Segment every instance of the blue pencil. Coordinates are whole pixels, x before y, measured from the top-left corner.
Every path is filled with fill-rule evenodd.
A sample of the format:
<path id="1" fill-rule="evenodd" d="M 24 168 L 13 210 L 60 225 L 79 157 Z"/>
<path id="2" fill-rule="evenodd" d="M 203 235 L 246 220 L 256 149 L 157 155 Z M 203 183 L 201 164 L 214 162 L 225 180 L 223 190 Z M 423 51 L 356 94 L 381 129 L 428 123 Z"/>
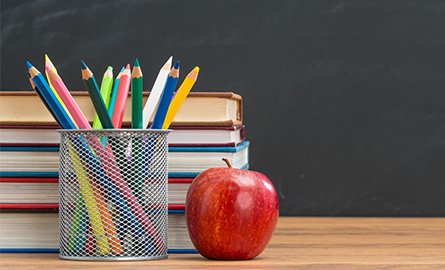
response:
<path id="1" fill-rule="evenodd" d="M 54 116 L 63 129 L 76 129 L 76 126 L 67 113 L 60 102 L 57 99 L 46 80 L 38 70 L 28 61 L 26 62 L 30 78 L 35 84 L 35 90 L 39 91 L 39 95 L 44 99 L 44 103 L 48 105 Z"/>
<path id="2" fill-rule="evenodd" d="M 179 68 L 180 64 L 178 60 L 169 74 L 165 85 L 163 91 L 153 122 L 151 129 L 161 129 L 163 125 L 168 109 L 178 82 L 179 72 Z"/>

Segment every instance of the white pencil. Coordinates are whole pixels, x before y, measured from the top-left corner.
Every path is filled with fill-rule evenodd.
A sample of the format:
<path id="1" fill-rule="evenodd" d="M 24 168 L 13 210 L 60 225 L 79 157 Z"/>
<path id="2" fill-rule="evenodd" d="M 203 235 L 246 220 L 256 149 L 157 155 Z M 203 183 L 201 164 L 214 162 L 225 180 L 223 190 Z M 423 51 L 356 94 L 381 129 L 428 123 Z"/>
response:
<path id="1" fill-rule="evenodd" d="M 154 111 L 158 104 L 167 79 L 169 73 L 171 69 L 172 63 L 172 58 L 171 56 L 164 65 L 159 72 L 151 91 L 147 101 L 143 109 L 143 123 L 142 127 L 147 128 L 152 116 Z"/>

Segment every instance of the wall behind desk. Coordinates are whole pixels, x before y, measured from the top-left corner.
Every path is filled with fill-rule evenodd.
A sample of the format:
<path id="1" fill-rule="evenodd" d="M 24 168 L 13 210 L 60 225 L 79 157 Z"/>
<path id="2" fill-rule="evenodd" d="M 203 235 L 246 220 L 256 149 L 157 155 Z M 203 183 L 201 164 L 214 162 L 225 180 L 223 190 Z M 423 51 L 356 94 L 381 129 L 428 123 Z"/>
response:
<path id="1" fill-rule="evenodd" d="M 150 88 L 160 66 L 171 54 L 182 61 L 182 77 L 195 65 L 201 66 L 201 74 L 194 91 L 234 91 L 244 95 L 246 134 L 251 142 L 251 168 L 264 172 L 273 180 L 280 197 L 281 215 L 386 216 L 445 216 L 445 1 L 386 0 L 382 1 L 332 1 L 328 0 L 282 1 L 190 1 L 168 0 L 138 1 L 41 1 L 1 1 L 1 90 L 30 89 L 26 76 L 25 60 L 30 60 L 43 71 L 43 54 L 48 52 L 70 89 L 83 89 L 79 60 L 84 59 L 100 77 L 108 64 L 114 66 L 116 72 L 122 65 L 139 57 L 144 73 L 145 86 Z"/>

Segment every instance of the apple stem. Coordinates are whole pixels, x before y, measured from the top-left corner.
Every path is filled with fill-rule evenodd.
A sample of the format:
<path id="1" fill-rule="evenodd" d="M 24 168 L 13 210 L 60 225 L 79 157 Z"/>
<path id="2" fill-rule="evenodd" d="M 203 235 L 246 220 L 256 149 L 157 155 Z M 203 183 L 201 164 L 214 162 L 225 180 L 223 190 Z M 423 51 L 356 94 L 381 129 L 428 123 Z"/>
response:
<path id="1" fill-rule="evenodd" d="M 224 158 L 221 159 L 227 164 L 228 168 L 232 168 L 232 165 L 228 159 Z"/>

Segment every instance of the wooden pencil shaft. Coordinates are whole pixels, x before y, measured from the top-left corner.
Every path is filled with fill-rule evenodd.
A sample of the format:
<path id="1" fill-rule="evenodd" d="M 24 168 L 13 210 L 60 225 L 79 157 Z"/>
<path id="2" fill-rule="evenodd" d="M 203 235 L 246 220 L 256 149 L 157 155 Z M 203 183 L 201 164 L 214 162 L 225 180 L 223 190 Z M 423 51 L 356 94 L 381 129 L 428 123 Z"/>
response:
<path id="1" fill-rule="evenodd" d="M 90 124 L 82 112 L 69 91 L 59 76 L 52 70 L 47 70 L 48 75 L 53 83 L 55 89 L 61 98 L 65 105 L 68 110 L 79 127 L 83 129 L 87 129 L 91 128 Z"/>
<path id="2" fill-rule="evenodd" d="M 169 73 L 171 69 L 172 57 L 170 57 L 160 70 L 158 74 L 151 90 L 149 96 L 143 109 L 143 128 L 148 128 L 149 123 L 152 117 L 154 111 L 158 105 L 163 90 Z"/>
<path id="3" fill-rule="evenodd" d="M 79 185 L 79 189 L 85 203 L 91 226 L 97 242 L 97 246 L 99 251 L 102 255 L 107 255 L 110 251 L 110 246 L 108 240 L 107 241 L 103 222 L 100 213 L 97 206 L 97 199 L 94 195 L 90 182 L 87 175 L 87 170 L 86 165 L 79 156 L 76 149 L 72 143 L 68 140 L 68 147 L 70 156 L 73 163 L 73 167 L 76 174 Z"/>
<path id="4" fill-rule="evenodd" d="M 36 88 L 40 92 L 39 96 L 43 97 L 46 102 L 53 112 L 62 128 L 67 129 L 75 129 L 77 128 L 70 118 L 67 113 L 63 108 L 60 102 L 58 101 L 53 92 L 50 88 L 48 84 L 41 74 L 35 67 L 29 68 L 30 77 L 33 81 L 36 86 L 35 90 Z"/>
<path id="5" fill-rule="evenodd" d="M 112 73 L 112 68 L 108 67 L 103 77 L 100 88 L 100 92 L 103 99 L 108 112 L 112 87 L 113 82 Z M 102 127 L 99 117 L 96 112 L 96 114 L 93 123 L 93 128 L 96 129 L 101 129 Z"/>
<path id="6" fill-rule="evenodd" d="M 169 105 L 173 96 L 174 91 L 177 83 L 178 82 L 178 78 L 173 77 L 169 76 L 168 78 L 163 92 L 156 112 L 155 115 L 152 126 L 153 129 L 161 129 L 165 119 Z"/>
<path id="7" fill-rule="evenodd" d="M 108 110 L 110 117 L 113 117 L 113 114 L 117 97 L 118 93 L 119 83 L 120 85 L 120 79 L 122 75 L 122 73 L 124 69 L 122 69 L 117 76 L 113 84 L 113 86 L 111 94 L 110 101 L 108 108 Z"/>
<path id="8" fill-rule="evenodd" d="M 59 125 L 60 126 L 62 126 L 59 120 L 56 116 L 51 108 L 35 85 L 32 79 L 30 77 L 29 80 L 33 90 L 35 90 L 35 91 L 48 111 L 56 121 Z"/>
<path id="9" fill-rule="evenodd" d="M 93 103 L 95 109 L 98 115 L 103 128 L 107 129 L 111 129 L 114 128 L 113 124 L 106 108 L 106 106 L 100 94 L 100 91 L 96 81 L 95 81 L 94 77 L 91 77 L 87 79 L 84 78 L 84 83 L 89 93 Z"/>
<path id="10" fill-rule="evenodd" d="M 142 123 L 142 113 L 143 101 L 142 103 L 143 97 L 143 81 L 142 77 L 137 77 L 139 78 L 132 78 L 131 91 L 132 89 L 132 128 L 136 129 L 140 129 L 143 128 Z"/>
<path id="11" fill-rule="evenodd" d="M 169 106 L 164 122 L 162 128 L 164 129 L 168 129 L 173 120 L 180 108 L 182 104 L 185 100 L 188 94 L 191 90 L 196 82 L 199 71 L 199 67 L 195 67 L 186 77 L 184 81 L 178 89 L 174 97 Z"/>
<path id="12" fill-rule="evenodd" d="M 126 105 L 126 99 L 127 99 L 130 86 L 130 73 L 129 68 L 126 68 L 122 75 L 120 79 L 117 96 L 115 104 L 115 106 L 112 118 L 113 125 L 117 128 L 119 128 L 122 126 L 122 122 Z"/>

